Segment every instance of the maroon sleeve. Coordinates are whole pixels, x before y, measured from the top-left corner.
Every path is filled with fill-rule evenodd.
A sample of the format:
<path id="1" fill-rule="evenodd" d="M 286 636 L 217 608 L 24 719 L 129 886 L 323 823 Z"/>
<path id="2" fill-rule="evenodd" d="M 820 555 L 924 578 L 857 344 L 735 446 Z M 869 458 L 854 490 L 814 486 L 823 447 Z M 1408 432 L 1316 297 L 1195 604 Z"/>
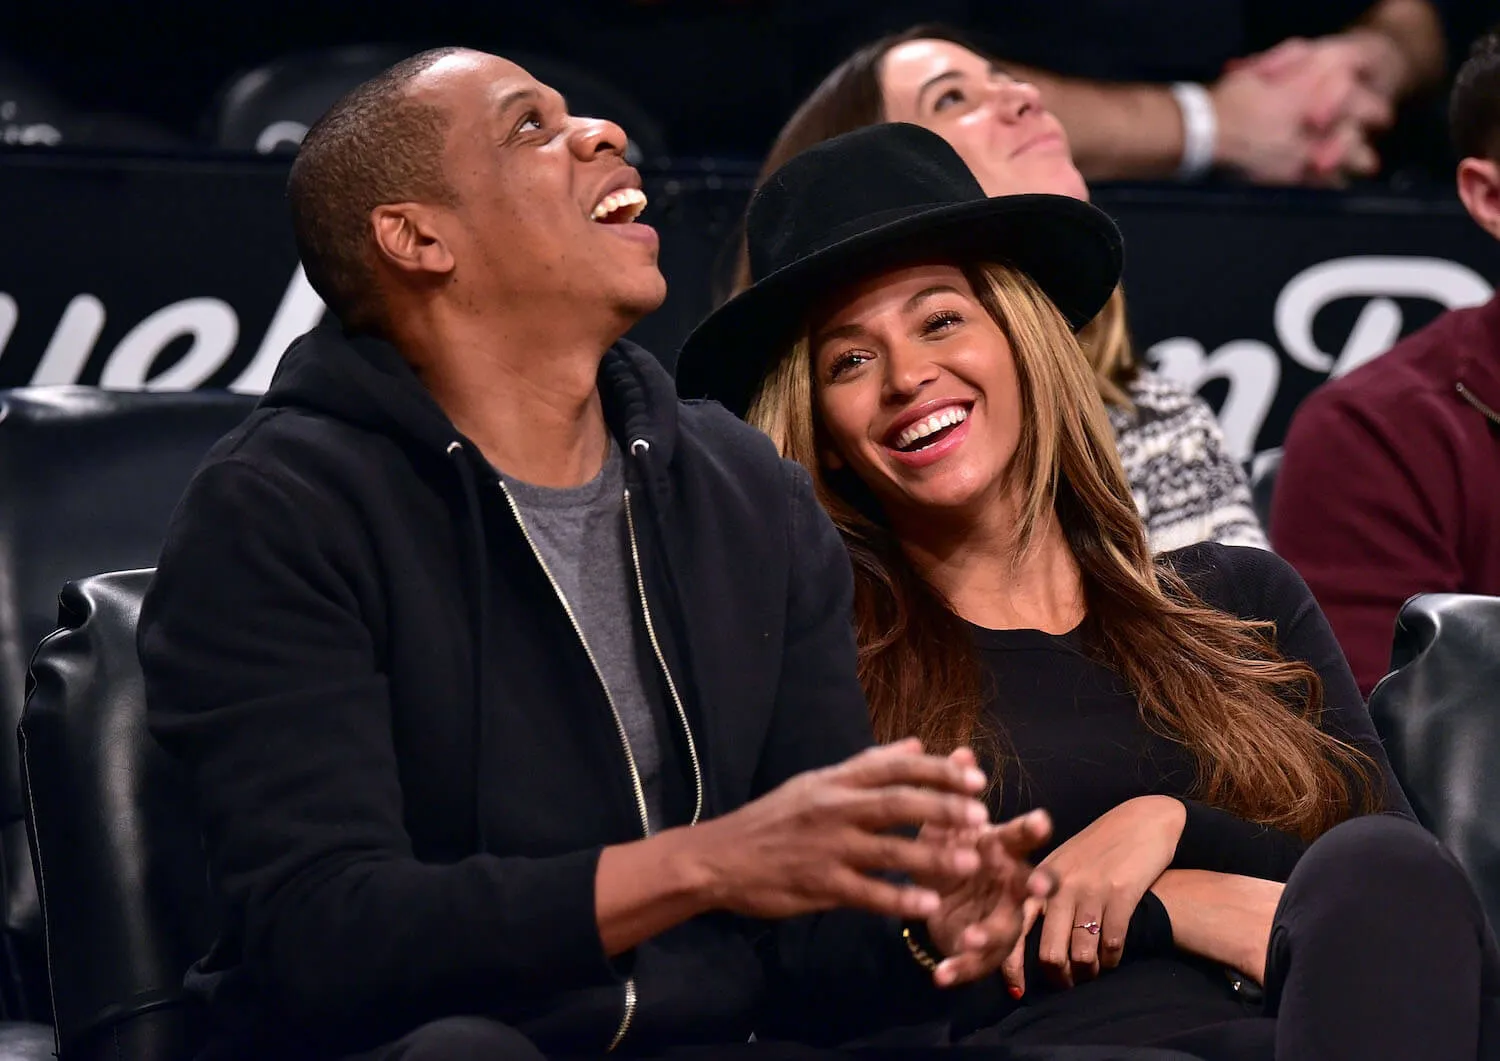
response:
<path id="1" fill-rule="evenodd" d="M 1454 519 L 1457 459 L 1442 433 L 1443 414 L 1420 395 L 1411 395 L 1398 420 L 1360 402 L 1357 395 L 1323 392 L 1312 395 L 1297 414 L 1286 439 L 1283 464 L 1278 475 L 1270 524 L 1273 548 L 1297 569 L 1314 593 L 1354 671 L 1361 694 L 1366 696 L 1388 669 L 1396 617 L 1401 605 L 1415 593 L 1449 591 L 1458 588 L 1461 572 Z"/>

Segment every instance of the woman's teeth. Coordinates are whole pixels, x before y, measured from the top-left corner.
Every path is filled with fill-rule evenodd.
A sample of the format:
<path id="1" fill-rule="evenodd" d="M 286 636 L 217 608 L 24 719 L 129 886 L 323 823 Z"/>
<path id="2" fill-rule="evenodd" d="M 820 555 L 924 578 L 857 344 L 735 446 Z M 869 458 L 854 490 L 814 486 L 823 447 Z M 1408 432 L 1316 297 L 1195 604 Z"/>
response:
<path id="1" fill-rule="evenodd" d="M 953 407 L 912 424 L 901 431 L 896 440 L 896 449 L 906 450 L 922 439 L 932 435 L 941 430 L 961 423 L 967 419 L 968 413 L 964 407 Z"/>
<path id="2" fill-rule="evenodd" d="M 644 209 L 648 199 L 640 189 L 623 189 L 605 196 L 594 208 L 591 214 L 591 219 L 596 222 L 608 220 L 609 223 L 628 223 L 634 221 Z M 610 216 L 621 210 L 621 217 Z"/>

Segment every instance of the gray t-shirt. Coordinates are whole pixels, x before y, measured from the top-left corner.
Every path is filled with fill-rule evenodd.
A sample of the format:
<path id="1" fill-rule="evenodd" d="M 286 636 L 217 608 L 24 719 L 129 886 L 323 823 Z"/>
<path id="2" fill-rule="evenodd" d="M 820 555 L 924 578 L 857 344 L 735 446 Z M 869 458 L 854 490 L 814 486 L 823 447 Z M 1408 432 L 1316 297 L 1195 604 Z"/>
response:
<path id="1" fill-rule="evenodd" d="M 502 481 L 520 509 L 524 525 L 573 614 L 607 688 L 625 730 L 644 791 L 651 828 L 654 832 L 662 823 L 661 750 L 637 642 L 635 575 L 625 511 L 623 461 L 613 440 L 600 476 L 582 486 L 562 489 L 540 487 L 502 475 Z"/>

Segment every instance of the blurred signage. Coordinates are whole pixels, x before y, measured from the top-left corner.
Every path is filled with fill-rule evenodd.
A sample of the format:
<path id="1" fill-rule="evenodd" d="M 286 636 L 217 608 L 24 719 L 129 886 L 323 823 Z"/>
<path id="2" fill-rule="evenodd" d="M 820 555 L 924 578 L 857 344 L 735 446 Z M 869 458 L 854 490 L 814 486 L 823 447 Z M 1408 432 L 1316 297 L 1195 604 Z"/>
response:
<path id="1" fill-rule="evenodd" d="M 250 394 L 264 391 L 288 342 L 320 321 L 324 310 L 297 263 L 283 201 L 285 159 L 203 160 L 108 159 L 49 152 L 0 154 L 0 200 L 8 204 L 8 253 L 0 270 L 0 387 L 78 383 L 125 389 L 227 388 Z M 1157 370 L 1199 390 L 1218 409 L 1230 448 L 1242 458 L 1278 444 L 1295 405 L 1319 382 L 1364 363 L 1445 309 L 1484 302 L 1500 272 L 1500 250 L 1453 202 L 1315 194 L 1116 189 L 1101 192 L 1097 201 L 1117 218 L 1126 236 L 1128 305 L 1138 347 Z M 747 178 L 698 169 L 645 174 L 649 220 L 662 232 L 662 262 L 671 290 L 667 304 L 632 335 L 670 363 L 682 338 L 712 302 L 713 278 L 726 275 L 731 241 L 748 189 Z"/>

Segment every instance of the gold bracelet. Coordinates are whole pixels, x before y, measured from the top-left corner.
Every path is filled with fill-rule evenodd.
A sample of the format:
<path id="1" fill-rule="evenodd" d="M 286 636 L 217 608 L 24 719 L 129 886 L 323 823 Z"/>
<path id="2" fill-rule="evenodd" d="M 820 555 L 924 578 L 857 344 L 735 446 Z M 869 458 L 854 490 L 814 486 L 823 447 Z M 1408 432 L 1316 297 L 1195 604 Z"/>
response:
<path id="1" fill-rule="evenodd" d="M 917 941 L 911 929 L 907 927 L 902 929 L 902 936 L 911 955 L 919 964 L 930 971 L 936 970 L 938 963 Z"/>

